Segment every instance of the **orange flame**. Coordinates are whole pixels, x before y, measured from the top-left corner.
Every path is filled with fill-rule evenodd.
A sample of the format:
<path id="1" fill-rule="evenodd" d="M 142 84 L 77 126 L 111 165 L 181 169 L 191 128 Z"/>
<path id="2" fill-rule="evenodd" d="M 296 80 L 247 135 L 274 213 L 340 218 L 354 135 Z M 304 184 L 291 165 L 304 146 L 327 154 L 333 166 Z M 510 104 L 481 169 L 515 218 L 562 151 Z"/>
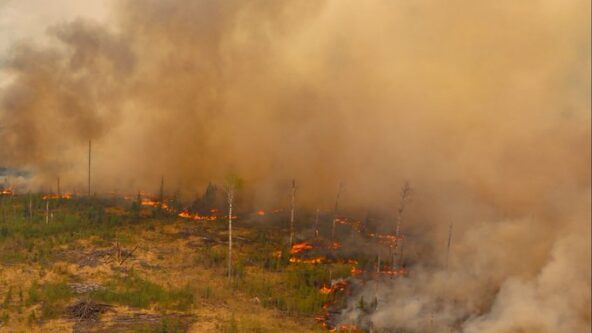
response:
<path id="1" fill-rule="evenodd" d="M 293 244 L 290 250 L 291 255 L 292 254 L 296 254 L 306 250 L 312 249 L 313 247 L 312 245 L 306 242 L 300 242 L 302 243 L 297 243 Z"/>
<path id="2" fill-rule="evenodd" d="M 72 194 L 70 193 L 64 193 L 62 194 L 47 194 L 43 196 L 43 200 L 54 199 L 70 199 L 72 198 Z"/>
<path id="3" fill-rule="evenodd" d="M 5 188 L 7 189 L 4 189 L 0 191 L 0 195 L 9 195 L 7 196 L 13 195 L 13 191 L 9 188 Z"/>
<path id="4" fill-rule="evenodd" d="M 298 263 L 315 264 L 319 264 L 325 262 L 326 258 L 324 257 L 304 258 L 302 258 L 290 257 L 289 260 L 290 263 Z"/>
<path id="5" fill-rule="evenodd" d="M 155 200 L 148 198 L 142 198 L 141 203 L 142 206 L 152 206 L 150 207 L 158 206 L 159 204 L 159 202 Z"/>
<path id="6" fill-rule="evenodd" d="M 368 236 L 374 238 L 378 239 L 378 241 L 383 241 L 389 243 L 393 243 L 399 240 L 401 240 L 404 238 L 403 237 L 387 234 L 383 234 L 369 233 Z"/>
<path id="7" fill-rule="evenodd" d="M 351 270 L 352 271 L 350 271 L 353 276 L 358 275 L 362 273 L 362 270 L 358 268 L 355 266 L 353 266 Z"/>
<path id="8" fill-rule="evenodd" d="M 328 287 L 327 286 L 323 284 L 323 286 L 319 289 L 321 290 L 319 290 L 321 294 L 330 294 L 332 292 L 332 288 Z"/>
<path id="9" fill-rule="evenodd" d="M 385 269 L 380 271 L 381 274 L 388 275 L 393 277 L 398 276 L 403 276 L 407 275 L 409 271 L 405 268 L 392 268 L 390 269 Z"/>
<path id="10" fill-rule="evenodd" d="M 184 218 L 196 220 L 210 221 L 214 221 L 218 219 L 218 216 L 211 215 L 207 215 L 203 216 L 196 213 L 193 214 L 186 210 L 182 210 L 178 215 L 179 217 Z M 233 218 L 237 218 L 234 215 Z"/>

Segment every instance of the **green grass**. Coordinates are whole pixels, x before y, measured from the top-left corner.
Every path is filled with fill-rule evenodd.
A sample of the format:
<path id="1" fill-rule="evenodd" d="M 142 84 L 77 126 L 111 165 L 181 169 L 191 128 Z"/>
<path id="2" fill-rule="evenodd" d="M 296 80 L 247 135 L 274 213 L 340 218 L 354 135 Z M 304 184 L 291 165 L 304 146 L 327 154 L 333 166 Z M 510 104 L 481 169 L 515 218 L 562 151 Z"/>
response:
<path id="1" fill-rule="evenodd" d="M 33 282 L 27 291 L 27 297 L 25 303 L 26 307 L 37 304 L 41 304 L 40 315 L 39 319 L 43 320 L 56 318 L 64 314 L 65 307 L 73 296 L 70 287 L 65 282 L 49 283 L 41 285 L 36 281 Z M 29 320 L 37 319 L 36 315 L 33 315 L 33 317 L 29 317 Z"/>
<path id="2" fill-rule="evenodd" d="M 218 246 L 214 247 L 207 247 L 197 253 L 193 258 L 194 264 L 200 265 L 206 268 L 212 268 L 225 266 L 227 261 L 227 248 L 224 246 Z"/>
<path id="3" fill-rule="evenodd" d="M 142 278 L 135 272 L 131 271 L 128 276 L 120 276 L 111 280 L 105 285 L 105 289 L 93 292 L 90 296 L 95 300 L 111 304 L 117 304 L 140 308 L 149 308 L 154 305 L 163 310 L 167 309 L 184 311 L 189 309 L 194 302 L 194 290 L 189 285 L 179 288 L 167 289 L 155 283 Z"/>
<path id="4" fill-rule="evenodd" d="M 117 227 L 122 227 L 127 220 L 126 216 L 109 215 L 105 213 L 106 204 L 100 200 L 79 199 L 50 201 L 50 206 L 53 217 L 48 224 L 45 220 L 45 201 L 38 195 L 31 195 L 32 218 L 29 213 L 29 195 L 14 197 L 0 197 L 0 264 L 11 265 L 22 263 L 30 264 L 34 263 L 49 264 L 53 259 L 52 250 L 57 246 L 75 244 L 76 240 L 81 239 L 94 238 L 97 243 L 107 244 L 115 239 Z"/>

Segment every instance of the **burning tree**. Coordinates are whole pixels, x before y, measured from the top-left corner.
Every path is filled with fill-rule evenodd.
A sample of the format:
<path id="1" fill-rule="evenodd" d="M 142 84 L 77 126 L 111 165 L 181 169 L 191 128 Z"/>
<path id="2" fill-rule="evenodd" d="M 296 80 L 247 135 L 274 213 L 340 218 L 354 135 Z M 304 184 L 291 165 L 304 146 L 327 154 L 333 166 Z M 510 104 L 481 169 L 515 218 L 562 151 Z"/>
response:
<path id="1" fill-rule="evenodd" d="M 227 196 L 228 210 L 228 278 L 231 279 L 232 275 L 232 213 L 234 198 L 236 190 L 240 189 L 243 184 L 243 180 L 235 175 L 231 175 L 226 178 L 225 187 L 225 191 Z"/>

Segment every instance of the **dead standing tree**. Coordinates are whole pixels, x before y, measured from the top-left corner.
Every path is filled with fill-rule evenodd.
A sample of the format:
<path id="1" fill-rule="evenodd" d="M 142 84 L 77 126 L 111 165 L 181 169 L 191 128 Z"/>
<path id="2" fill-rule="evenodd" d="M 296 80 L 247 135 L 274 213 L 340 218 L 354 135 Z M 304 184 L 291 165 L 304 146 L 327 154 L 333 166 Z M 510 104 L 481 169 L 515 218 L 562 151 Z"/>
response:
<path id="1" fill-rule="evenodd" d="M 160 190 L 159 193 L 159 209 L 161 210 L 163 209 L 164 197 L 164 176 L 161 176 Z"/>
<path id="2" fill-rule="evenodd" d="M 227 196 L 228 210 L 228 278 L 231 279 L 232 277 L 232 217 L 233 219 L 232 213 L 235 193 L 237 189 L 241 189 L 243 181 L 237 176 L 232 175 L 227 177 L 225 185 L 225 191 Z"/>
<path id="3" fill-rule="evenodd" d="M 395 240 L 392 254 L 393 258 L 392 265 L 395 266 L 395 260 L 399 246 L 400 241 L 402 241 L 400 234 L 401 225 L 406 205 L 410 198 L 412 191 L 410 185 L 406 181 L 401 189 L 400 196 L 400 201 L 396 216 L 395 236 Z"/>
<path id="4" fill-rule="evenodd" d="M 88 153 L 88 197 L 92 196 L 91 195 L 91 152 L 92 152 L 91 148 L 92 148 L 91 144 L 91 140 L 89 140 Z"/>
<path id="5" fill-rule="evenodd" d="M 449 260 L 450 250 L 452 238 L 453 228 L 453 224 L 451 223 L 449 227 L 448 238 L 446 256 L 446 270 L 448 270 Z"/>
<path id="6" fill-rule="evenodd" d="M 294 234 L 294 227 L 295 207 L 295 199 L 296 187 L 295 180 L 292 180 L 291 204 L 290 223 L 290 233 L 289 242 L 290 248 L 293 244 Z"/>
<path id="7" fill-rule="evenodd" d="M 314 224 L 315 238 L 317 238 L 318 240 L 319 234 L 319 218 L 320 210 L 318 207 L 316 210 Z"/>
<path id="8" fill-rule="evenodd" d="M 332 223 L 332 234 L 331 239 L 335 241 L 335 233 L 337 218 L 338 211 L 339 205 L 339 201 L 344 188 L 344 186 L 343 182 L 340 182 L 339 187 L 336 198 Z"/>

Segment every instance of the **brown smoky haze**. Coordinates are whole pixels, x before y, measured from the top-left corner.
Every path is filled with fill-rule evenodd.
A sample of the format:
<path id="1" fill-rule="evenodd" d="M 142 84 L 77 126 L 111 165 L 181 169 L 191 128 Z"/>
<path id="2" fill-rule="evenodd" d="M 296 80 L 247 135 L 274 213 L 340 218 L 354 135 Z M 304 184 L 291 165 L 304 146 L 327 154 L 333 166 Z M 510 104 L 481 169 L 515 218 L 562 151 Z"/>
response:
<path id="1" fill-rule="evenodd" d="M 384 331 L 494 333 L 591 332 L 591 262 L 590 0 L 473 1 L 301 0 L 122 0 L 113 2 L 109 22 L 101 23 L 77 17 L 46 28 L 49 43 L 16 42 L 0 65 L 10 80 L 0 87 L 0 166 L 31 172 L 24 186 L 34 190 L 51 189 L 60 176 L 64 188 L 85 191 L 89 139 L 93 146 L 93 192 L 156 191 L 163 175 L 168 189 L 190 200 L 210 182 L 221 182 L 230 172 L 245 179 L 244 191 L 256 205 L 274 205 L 288 197 L 292 177 L 298 182 L 298 206 L 310 209 L 332 207 L 340 181 L 344 183 L 343 205 L 352 210 L 371 208 L 396 211 L 400 186 L 407 180 L 414 190 L 403 228 L 423 241 L 411 255 L 418 263 L 408 278 L 366 285 L 339 318 Z M 359 295 L 377 295 L 381 306 L 368 315 L 354 305 Z M 449 224 L 454 223 L 454 234 L 449 263 L 444 267 Z"/>

